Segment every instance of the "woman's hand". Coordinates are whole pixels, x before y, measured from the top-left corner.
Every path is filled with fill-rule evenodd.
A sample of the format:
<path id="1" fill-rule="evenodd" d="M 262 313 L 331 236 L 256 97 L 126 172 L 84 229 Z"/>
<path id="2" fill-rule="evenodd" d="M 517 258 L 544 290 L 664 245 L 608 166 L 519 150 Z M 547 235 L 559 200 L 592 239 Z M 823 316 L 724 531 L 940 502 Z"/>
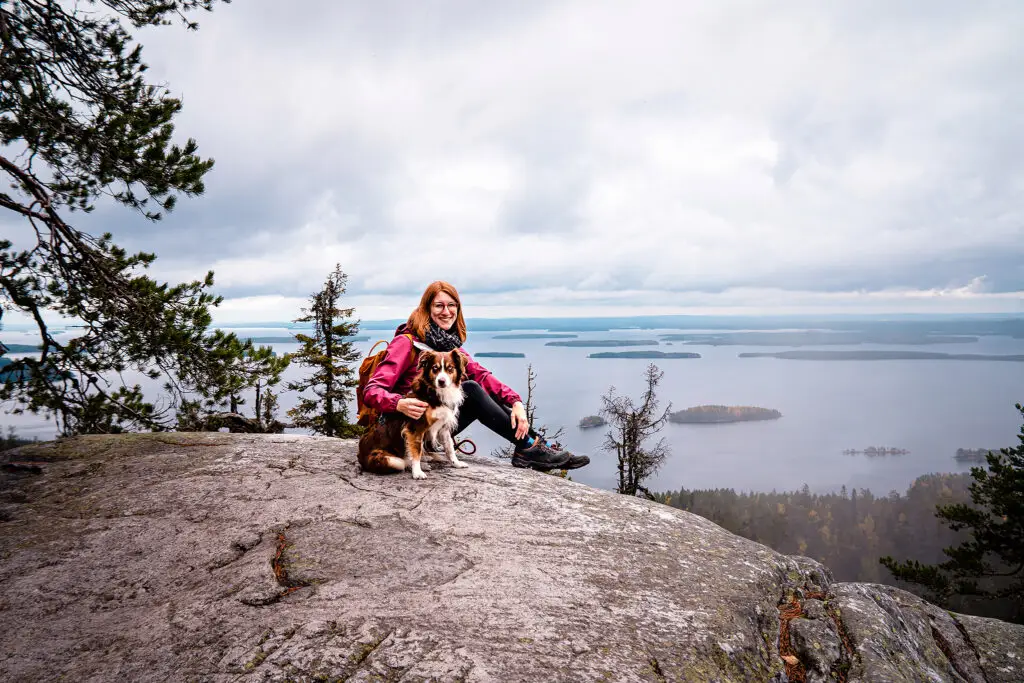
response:
<path id="1" fill-rule="evenodd" d="M 511 413 L 511 425 L 516 431 L 515 433 L 516 439 L 521 439 L 527 434 L 530 427 L 524 406 L 522 402 L 517 402 L 512 406 Z"/>
<path id="2" fill-rule="evenodd" d="M 424 413 L 428 406 L 426 402 L 413 398 L 401 398 L 396 407 L 398 411 L 414 420 L 420 418 Z"/>

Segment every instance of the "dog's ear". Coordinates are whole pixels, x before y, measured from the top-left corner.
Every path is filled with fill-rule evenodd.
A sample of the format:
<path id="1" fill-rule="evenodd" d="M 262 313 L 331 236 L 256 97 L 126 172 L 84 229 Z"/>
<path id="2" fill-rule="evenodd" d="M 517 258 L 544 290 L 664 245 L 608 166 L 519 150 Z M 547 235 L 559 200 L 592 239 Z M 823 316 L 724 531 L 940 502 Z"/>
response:
<path id="1" fill-rule="evenodd" d="M 430 351 L 422 351 L 419 356 L 418 363 L 419 370 L 426 370 L 436 362 L 434 353 Z"/>
<path id="2" fill-rule="evenodd" d="M 466 371 L 466 357 L 457 349 L 450 352 L 452 365 L 456 368 L 457 379 L 460 383 L 463 379 Z"/>

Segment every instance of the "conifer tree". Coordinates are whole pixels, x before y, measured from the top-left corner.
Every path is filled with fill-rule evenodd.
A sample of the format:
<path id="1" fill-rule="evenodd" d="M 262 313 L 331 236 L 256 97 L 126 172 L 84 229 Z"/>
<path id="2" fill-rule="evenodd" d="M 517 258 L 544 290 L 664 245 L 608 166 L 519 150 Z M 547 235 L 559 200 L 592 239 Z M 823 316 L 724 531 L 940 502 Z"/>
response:
<path id="1" fill-rule="evenodd" d="M 0 9 L 0 209 L 21 219 L 25 234 L 14 240 L 0 239 L 0 313 L 15 309 L 34 321 L 39 335 L 40 355 L 16 360 L 7 366 L 0 401 L 14 403 L 14 411 L 52 414 L 63 434 L 168 428 L 174 417 L 174 409 L 188 392 L 219 396 L 224 363 L 232 358 L 231 335 L 209 334 L 210 309 L 221 301 L 210 293 L 212 272 L 201 280 L 175 285 L 155 281 L 142 273 L 156 259 L 152 253 L 130 254 L 113 243 L 110 233 L 97 237 L 68 224 L 67 213 L 90 210 L 104 196 L 155 222 L 174 206 L 177 197 L 203 193 L 203 178 L 214 162 L 199 157 L 195 140 L 175 145 L 173 120 L 182 106 L 164 87 L 147 83 L 140 50 L 125 27 L 163 26 L 178 18 L 191 30 L 198 26 L 186 16 L 196 9 L 211 10 L 215 0 L 103 0 L 84 4 L 50 0 L 3 0 Z M 160 406 L 145 397 L 139 384 L 124 378 L 127 370 L 164 380 L 171 402 Z M 58 340 L 45 320 L 48 312 L 79 323 L 82 333 L 70 341 Z"/>
<path id="2" fill-rule="evenodd" d="M 999 453 L 990 452 L 986 457 L 988 468 L 971 467 L 972 482 L 970 489 L 972 504 L 937 505 L 936 516 L 953 531 L 967 530 L 970 537 L 958 545 L 942 550 L 949 559 L 936 565 L 927 565 L 913 560 L 900 563 L 888 555 L 879 561 L 890 570 L 895 578 L 923 586 L 938 603 L 947 605 L 952 596 L 973 596 L 1004 601 L 1012 609 L 1007 618 L 1024 623 L 1024 424 L 1017 437 L 1020 442 L 1016 448 L 1002 448 Z M 1017 403 L 1016 408 L 1024 419 L 1024 407 Z"/>
<path id="3" fill-rule="evenodd" d="M 313 369 L 312 374 L 300 381 L 289 383 L 288 389 L 301 392 L 312 392 L 313 396 L 301 395 L 298 405 L 287 412 L 296 427 L 308 428 L 318 434 L 346 438 L 356 436 L 362 431 L 359 427 L 349 423 L 349 404 L 354 398 L 354 390 L 358 383 L 357 371 L 351 364 L 360 357 L 349 338 L 358 332 L 359 321 L 351 320 L 354 308 L 339 308 L 339 304 L 346 291 L 347 277 L 338 264 L 326 280 L 323 289 L 311 296 L 309 309 L 303 309 L 304 315 L 293 322 L 300 323 L 312 323 L 312 335 L 297 334 L 296 338 L 301 345 L 300 349 L 292 355 L 292 362 Z"/>
<path id="4" fill-rule="evenodd" d="M 279 423 L 277 419 L 277 413 L 279 402 L 276 393 L 268 386 L 265 391 L 257 411 L 261 421 L 268 431 L 278 431 L 277 426 L 280 425 L 282 432 L 284 426 Z"/>
<path id="5" fill-rule="evenodd" d="M 655 364 L 649 364 L 645 372 L 647 387 L 638 407 L 628 396 L 616 395 L 614 386 L 602 398 L 603 406 L 599 413 L 608 420 L 612 430 L 607 433 L 604 449 L 617 454 L 618 480 L 617 493 L 634 496 L 640 493 L 651 500 L 656 499 L 644 485 L 644 481 L 658 469 L 669 453 L 668 447 L 663 438 L 653 445 L 647 445 L 647 440 L 657 434 L 668 420 L 671 403 L 659 415 L 656 389 L 664 374 Z"/>
<path id="6" fill-rule="evenodd" d="M 278 357 L 270 346 L 255 346 L 248 340 L 234 343 L 234 357 L 228 365 L 226 372 L 227 379 L 222 385 L 225 395 L 218 404 L 226 407 L 231 412 L 238 413 L 239 407 L 247 402 L 241 394 L 251 390 L 255 392 L 254 409 L 254 417 L 260 420 L 262 416 L 261 408 L 264 392 L 280 382 L 281 376 L 290 363 L 290 355 Z"/>
<path id="7" fill-rule="evenodd" d="M 206 400 L 186 400 L 178 411 L 177 431 L 214 431 L 225 426 L 231 431 L 255 432 L 259 433 L 283 431 L 284 425 L 268 418 L 263 406 L 266 397 L 271 395 L 271 388 L 280 382 L 282 373 L 290 364 L 290 355 L 278 357 L 270 346 L 255 346 L 250 339 L 240 340 L 231 335 L 226 342 L 228 358 L 224 359 L 217 381 L 217 391 L 208 393 Z M 255 395 L 253 415 L 248 417 L 240 413 L 240 408 L 247 402 L 243 395 L 253 391 Z M 276 408 L 276 396 L 273 400 Z"/>

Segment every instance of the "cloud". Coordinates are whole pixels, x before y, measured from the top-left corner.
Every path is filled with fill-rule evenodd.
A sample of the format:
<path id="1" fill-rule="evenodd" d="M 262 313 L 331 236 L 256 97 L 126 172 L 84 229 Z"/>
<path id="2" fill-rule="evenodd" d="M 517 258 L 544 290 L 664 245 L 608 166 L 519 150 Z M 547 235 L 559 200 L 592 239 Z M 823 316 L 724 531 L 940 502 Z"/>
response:
<path id="1" fill-rule="evenodd" d="M 205 197 L 186 200 L 161 224 L 151 225 L 110 206 L 83 220 L 93 229 L 111 229 L 128 248 L 157 251 L 156 275 L 173 279 L 196 278 L 212 268 L 228 309 L 241 314 L 252 301 L 282 312 L 316 289 L 337 261 L 349 275 L 352 296 L 380 313 L 414 303 L 426 282 L 450 279 L 484 311 L 637 309 L 855 307 L 879 310 L 1019 310 L 1024 272 L 1024 141 L 1017 119 L 1024 106 L 1024 58 L 1017 44 L 1024 27 L 1024 7 L 999 2 L 910 4 L 867 2 L 838 6 L 809 1 L 769 7 L 757 2 L 669 2 L 396 3 L 308 2 L 301 12 L 281 12 L 279 3 L 253 0 L 217 8 L 194 34 L 167 27 L 140 33 L 152 74 L 185 100 L 178 128 L 217 160 Z M 960 291 L 983 282 L 987 291 Z"/>
<path id="2" fill-rule="evenodd" d="M 961 287 L 921 290 L 898 289 L 830 292 L 743 288 L 729 289 L 717 292 L 665 292 L 661 290 L 617 290 L 550 288 L 477 294 L 460 292 L 468 318 L 625 316 L 683 314 L 736 315 L 781 314 L 841 314 L 898 313 L 965 314 L 980 311 L 1024 315 L 1024 299 L 1019 292 L 985 292 L 982 279 Z M 292 320 L 301 307 L 308 305 L 308 300 L 300 297 L 259 296 L 229 299 L 215 312 L 215 320 L 221 323 L 236 323 Z M 356 308 L 356 316 L 363 321 L 405 319 L 418 303 L 418 295 L 388 295 L 370 294 L 349 296 L 349 303 Z"/>

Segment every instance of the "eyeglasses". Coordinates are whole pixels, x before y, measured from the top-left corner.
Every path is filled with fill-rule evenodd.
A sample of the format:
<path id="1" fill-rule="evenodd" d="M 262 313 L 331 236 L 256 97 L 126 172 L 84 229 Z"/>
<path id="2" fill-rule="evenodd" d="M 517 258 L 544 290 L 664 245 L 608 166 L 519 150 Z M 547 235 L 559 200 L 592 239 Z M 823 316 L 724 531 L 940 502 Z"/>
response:
<path id="1" fill-rule="evenodd" d="M 448 311 L 455 312 L 458 310 L 458 303 L 443 304 L 445 303 L 437 303 L 432 306 L 433 311 L 438 312 L 438 313 L 442 312 L 447 308 Z"/>

